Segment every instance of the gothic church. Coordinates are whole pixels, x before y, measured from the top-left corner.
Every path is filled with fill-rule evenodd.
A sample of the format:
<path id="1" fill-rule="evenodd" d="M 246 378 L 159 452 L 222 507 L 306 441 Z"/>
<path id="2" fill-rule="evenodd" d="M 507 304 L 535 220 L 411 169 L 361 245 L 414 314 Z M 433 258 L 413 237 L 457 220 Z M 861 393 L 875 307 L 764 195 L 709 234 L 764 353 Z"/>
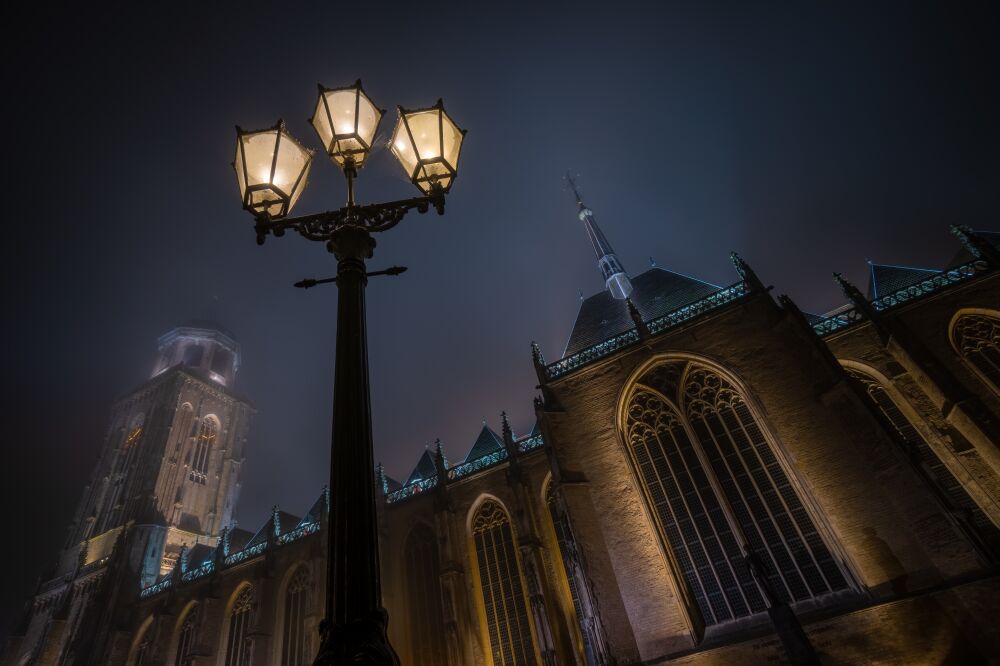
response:
<path id="1" fill-rule="evenodd" d="M 579 195 L 578 214 L 593 244 L 607 289 L 584 300 L 562 356 L 549 363 L 533 344 L 537 424 L 530 433 L 514 433 L 503 416 L 498 432 L 485 425 L 462 461 L 447 461 L 441 449 L 423 452 L 409 478 L 397 482 L 381 473 L 380 546 L 390 637 L 404 665 L 866 663 L 981 663 L 1000 656 L 1000 528 L 1000 234 L 953 228 L 961 249 L 942 271 L 871 264 L 867 294 L 840 278 L 848 304 L 823 316 L 804 313 L 787 296 L 774 297 L 749 266 L 734 254 L 738 281 L 724 288 L 655 267 L 634 277 L 627 273 Z M 54 568 L 38 587 L 0 658 L 2 664 L 301 665 L 313 662 L 324 604 L 326 492 L 298 516 L 276 510 L 256 532 L 228 528 L 239 494 L 252 406 L 234 390 L 241 349 L 230 333 L 196 322 L 162 336 L 153 376 L 113 407 L 106 443 Z"/>

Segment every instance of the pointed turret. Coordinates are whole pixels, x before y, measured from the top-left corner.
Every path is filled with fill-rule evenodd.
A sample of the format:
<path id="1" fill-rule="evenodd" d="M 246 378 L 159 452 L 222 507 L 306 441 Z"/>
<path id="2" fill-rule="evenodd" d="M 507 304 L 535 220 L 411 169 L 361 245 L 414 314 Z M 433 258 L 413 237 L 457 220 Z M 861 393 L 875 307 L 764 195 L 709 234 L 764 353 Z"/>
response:
<path id="1" fill-rule="evenodd" d="M 608 290 L 615 299 L 623 300 L 629 297 L 633 288 L 629 277 L 597 223 L 592 211 L 583 203 L 574 180 L 571 175 L 567 173 L 567 178 L 578 207 L 578 217 L 584 224 L 598 260 L 598 266 L 601 272 Z"/>

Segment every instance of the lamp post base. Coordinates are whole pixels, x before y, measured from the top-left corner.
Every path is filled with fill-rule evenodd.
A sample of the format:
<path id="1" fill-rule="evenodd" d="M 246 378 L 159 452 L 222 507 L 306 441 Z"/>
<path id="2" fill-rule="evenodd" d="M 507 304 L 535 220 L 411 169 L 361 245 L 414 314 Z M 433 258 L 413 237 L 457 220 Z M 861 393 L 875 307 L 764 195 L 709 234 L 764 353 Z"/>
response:
<path id="1" fill-rule="evenodd" d="M 314 666 L 400 666 L 400 660 L 388 641 L 387 632 L 388 615 L 384 608 L 380 608 L 369 616 L 343 625 L 331 625 L 325 620 L 321 623 L 320 632 L 322 641 L 319 653 L 314 662 Z"/>

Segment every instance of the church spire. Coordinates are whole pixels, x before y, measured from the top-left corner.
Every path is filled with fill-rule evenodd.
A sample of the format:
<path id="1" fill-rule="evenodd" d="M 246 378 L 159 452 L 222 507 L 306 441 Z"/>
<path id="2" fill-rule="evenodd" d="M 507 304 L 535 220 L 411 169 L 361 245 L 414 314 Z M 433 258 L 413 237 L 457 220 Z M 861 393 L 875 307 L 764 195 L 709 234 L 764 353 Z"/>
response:
<path id="1" fill-rule="evenodd" d="M 607 239 L 601 231 L 591 210 L 583 203 L 573 177 L 567 172 L 567 179 L 578 206 L 578 217 L 584 224 L 598 259 L 598 266 L 605 280 L 606 286 L 614 298 L 621 300 L 628 298 L 632 291 L 632 284 L 626 272 Z"/>

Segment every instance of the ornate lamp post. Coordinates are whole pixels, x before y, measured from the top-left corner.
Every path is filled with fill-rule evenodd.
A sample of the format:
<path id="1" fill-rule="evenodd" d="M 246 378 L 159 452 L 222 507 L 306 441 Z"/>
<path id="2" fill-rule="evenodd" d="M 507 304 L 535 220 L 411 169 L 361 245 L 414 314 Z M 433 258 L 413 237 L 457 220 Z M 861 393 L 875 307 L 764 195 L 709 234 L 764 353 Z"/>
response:
<path id="1" fill-rule="evenodd" d="M 364 261 L 371 258 L 376 244 L 372 234 L 396 226 L 411 208 L 423 214 L 431 207 L 443 215 L 446 194 L 454 182 L 464 133 L 446 113 L 440 100 L 431 108 L 408 111 L 398 107 L 398 120 L 389 146 L 423 196 L 380 204 L 356 205 L 353 186 L 359 169 L 367 162 L 383 112 L 374 105 L 357 81 L 354 85 L 335 89 L 321 88 L 311 121 L 329 157 L 344 171 L 348 186 L 348 204 L 337 210 L 293 218 L 287 217 L 306 184 L 313 154 L 287 133 L 282 121 L 268 129 L 248 133 L 237 127 L 237 144 L 234 164 L 244 208 L 254 215 L 258 245 L 270 234 L 281 236 L 290 228 L 310 240 L 323 241 L 336 258 L 338 295 L 336 349 L 331 456 L 329 535 L 326 617 L 321 626 L 322 646 L 314 664 L 396 664 L 400 663 L 386 636 L 387 614 L 381 603 L 365 307 L 365 290 L 368 275 L 401 273 L 400 267 L 369 274 Z M 311 286 L 319 281 L 305 281 L 298 286 Z"/>

